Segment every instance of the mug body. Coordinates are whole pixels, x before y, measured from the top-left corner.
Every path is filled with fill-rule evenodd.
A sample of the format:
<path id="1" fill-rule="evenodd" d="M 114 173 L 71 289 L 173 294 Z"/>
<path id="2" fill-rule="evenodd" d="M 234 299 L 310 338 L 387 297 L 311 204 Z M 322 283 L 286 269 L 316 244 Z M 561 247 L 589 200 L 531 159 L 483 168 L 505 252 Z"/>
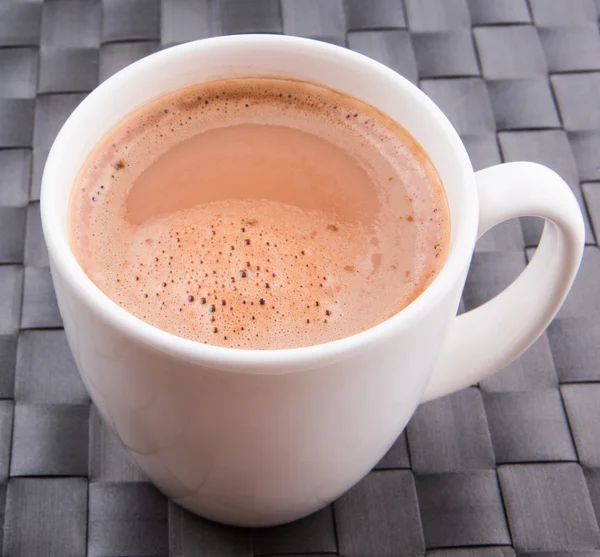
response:
<path id="1" fill-rule="evenodd" d="M 64 125 L 50 153 L 42 182 L 42 219 L 56 293 L 68 341 L 86 387 L 102 415 L 132 457 L 161 490 L 183 506 L 207 518 L 236 525 L 271 525 L 297 519 L 330 503 L 362 478 L 384 455 L 405 426 L 420 401 L 457 308 L 476 237 L 478 221 L 477 195 L 472 168 L 460 139 L 440 110 L 412 84 L 381 64 L 340 47 L 293 37 L 256 35 L 214 38 L 171 48 L 139 61 L 109 79 L 87 97 Z M 77 172 L 102 136 L 135 108 L 163 94 L 196 83 L 222 78 L 260 75 L 286 77 L 320 83 L 365 101 L 400 123 L 420 142 L 440 173 L 447 194 L 452 222 L 451 246 L 446 264 L 429 288 L 409 306 L 385 322 L 352 337 L 312 347 L 282 350 L 252 351 L 209 346 L 173 336 L 135 318 L 105 296 L 82 271 L 69 247 L 68 202 Z"/>

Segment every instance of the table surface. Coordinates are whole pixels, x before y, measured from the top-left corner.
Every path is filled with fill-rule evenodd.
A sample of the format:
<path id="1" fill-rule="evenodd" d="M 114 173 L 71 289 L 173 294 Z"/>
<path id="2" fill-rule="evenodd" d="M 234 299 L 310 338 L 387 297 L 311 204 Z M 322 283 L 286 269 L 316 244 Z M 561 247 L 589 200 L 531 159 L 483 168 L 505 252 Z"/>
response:
<path id="1" fill-rule="evenodd" d="M 3 555 L 12 557 L 325 555 L 368 556 L 505 557 L 524 554 L 600 556 L 600 254 L 596 235 L 600 233 L 600 0 L 333 0 L 0 0 L 0 459 L 0 509 Z M 551 166 L 568 182 L 579 201 L 586 220 L 586 247 L 582 268 L 568 300 L 550 328 L 528 352 L 506 370 L 474 387 L 420 407 L 392 450 L 362 482 L 327 509 L 294 524 L 255 531 L 224 527 L 195 517 L 169 501 L 131 464 L 87 397 L 68 350 L 52 288 L 40 223 L 39 197 L 41 172 L 51 143 L 64 120 L 92 88 L 125 65 L 164 47 L 208 36 L 247 32 L 284 33 L 311 37 L 346 46 L 380 60 L 420 86 L 445 111 L 463 139 L 477 169 L 503 161 L 532 160 Z M 499 225 L 478 243 L 463 298 L 463 308 L 471 309 L 498 292 L 524 268 L 539 239 L 541 224 L 533 218 Z"/>

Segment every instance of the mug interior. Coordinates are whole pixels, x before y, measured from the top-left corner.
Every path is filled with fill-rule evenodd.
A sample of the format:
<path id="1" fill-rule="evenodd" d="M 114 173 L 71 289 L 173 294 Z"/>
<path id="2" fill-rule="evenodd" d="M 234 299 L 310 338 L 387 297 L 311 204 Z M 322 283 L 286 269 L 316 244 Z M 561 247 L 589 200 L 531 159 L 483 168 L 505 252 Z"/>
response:
<path id="1" fill-rule="evenodd" d="M 101 293 L 79 266 L 70 248 L 68 232 L 68 210 L 71 191 L 78 172 L 92 149 L 109 130 L 134 109 L 161 95 L 196 83 L 229 77 L 270 76 L 287 77 L 319 83 L 362 100 L 383 112 L 407 129 L 422 146 L 438 170 L 447 194 L 451 219 L 451 245 L 446 263 L 432 284 L 411 304 L 385 322 L 352 338 L 371 335 L 378 328 L 399 327 L 454 284 L 470 260 L 478 224 L 477 196 L 470 161 L 456 132 L 441 111 L 415 86 L 388 68 L 366 57 L 343 48 L 307 39 L 279 36 L 254 35 L 222 37 L 199 41 L 170 48 L 139 61 L 111 77 L 88 96 L 67 120 L 51 149 L 43 176 L 41 199 L 43 228 L 53 266 L 59 266 L 81 295 L 89 297 L 91 303 L 103 305 L 102 310 L 125 327 L 137 327 L 155 336 L 164 335 L 172 347 L 177 342 L 194 344 L 198 349 L 243 352 L 286 352 L 279 350 L 255 351 L 211 347 L 176 337 L 137 320 Z M 299 352 L 325 346 L 292 349 Z M 326 344 L 344 343 L 348 338 Z"/>

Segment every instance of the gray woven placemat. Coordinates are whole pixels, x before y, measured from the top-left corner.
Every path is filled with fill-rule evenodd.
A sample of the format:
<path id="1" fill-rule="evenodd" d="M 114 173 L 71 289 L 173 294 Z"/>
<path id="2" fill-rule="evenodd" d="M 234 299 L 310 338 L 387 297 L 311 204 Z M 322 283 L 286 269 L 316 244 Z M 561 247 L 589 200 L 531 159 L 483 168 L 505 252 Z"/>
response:
<path id="1" fill-rule="evenodd" d="M 600 255 L 594 230 L 600 235 L 600 0 L 138 0 L 0 0 L 0 518 L 3 522 L 2 554 L 7 557 L 331 555 L 360 556 L 510 557 L 525 554 L 600 556 Z M 422 87 L 443 108 L 461 135 L 477 168 L 508 160 L 534 160 L 552 167 L 569 182 L 585 213 L 587 246 L 579 279 L 558 318 L 531 350 L 504 372 L 476 387 L 421 407 L 391 451 L 366 479 L 329 508 L 295 524 L 257 531 L 228 528 L 192 516 L 163 497 L 128 460 L 102 422 L 83 389 L 67 347 L 50 280 L 38 205 L 41 171 L 54 136 L 70 112 L 91 89 L 123 66 L 163 47 L 203 37 L 242 32 L 265 32 L 301 35 L 344 45 L 382 61 Z M 479 242 L 463 299 L 464 309 L 473 308 L 503 288 L 525 265 L 537 243 L 541 227 L 534 218 L 502 224 Z"/>

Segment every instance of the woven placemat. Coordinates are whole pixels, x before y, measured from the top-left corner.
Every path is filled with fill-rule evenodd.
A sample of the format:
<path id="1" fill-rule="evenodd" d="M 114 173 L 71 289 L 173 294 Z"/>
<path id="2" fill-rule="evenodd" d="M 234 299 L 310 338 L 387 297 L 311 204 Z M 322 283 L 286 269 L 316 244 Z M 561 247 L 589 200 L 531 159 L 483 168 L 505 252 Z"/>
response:
<path id="1" fill-rule="evenodd" d="M 600 254 L 595 233 L 600 234 L 600 66 L 599 1 L 590 0 L 159 0 L 0 0 L 0 519 L 3 523 L 2 555 L 9 557 L 331 555 L 360 556 L 510 557 L 525 554 L 600 556 Z M 283 33 L 311 37 L 345 46 L 380 60 L 419 85 L 444 110 L 464 140 L 476 169 L 510 160 L 533 160 L 552 167 L 568 182 L 580 202 L 587 223 L 584 263 L 574 288 L 558 318 L 532 349 L 505 371 L 473 388 L 420 407 L 396 445 L 371 474 L 333 505 L 304 520 L 286 526 L 256 531 L 225 527 L 197 518 L 170 502 L 132 465 L 87 398 L 67 346 L 51 283 L 39 214 L 40 175 L 51 143 L 64 120 L 91 89 L 123 66 L 166 46 L 209 36 L 249 32 Z M 478 243 L 463 300 L 464 309 L 473 308 L 497 293 L 523 269 L 538 241 L 542 225 L 534 218 L 499 225 Z"/>

